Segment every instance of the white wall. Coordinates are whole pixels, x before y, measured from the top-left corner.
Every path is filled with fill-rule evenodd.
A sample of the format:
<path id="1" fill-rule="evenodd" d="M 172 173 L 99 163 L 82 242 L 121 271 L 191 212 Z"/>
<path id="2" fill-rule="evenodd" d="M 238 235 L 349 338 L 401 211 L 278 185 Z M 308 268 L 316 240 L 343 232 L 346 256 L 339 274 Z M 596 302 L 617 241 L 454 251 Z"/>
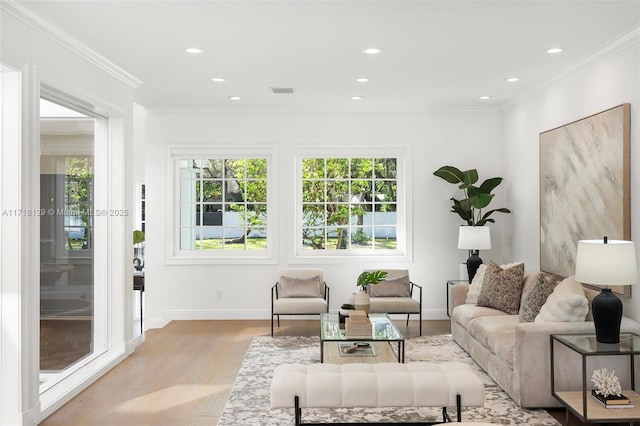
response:
<path id="1" fill-rule="evenodd" d="M 553 81 L 535 94 L 520 100 L 503 111 L 504 171 L 509 180 L 508 199 L 514 210 L 510 220 L 511 246 L 504 248 L 511 252 L 513 257 L 525 261 L 526 270 L 538 270 L 540 261 L 539 206 L 539 134 L 546 131 L 625 103 L 631 103 L 631 220 L 632 240 L 640 243 L 640 142 L 640 102 L 640 34 L 635 30 L 626 46 L 606 50 L 594 56 L 591 62 Z M 640 321 L 640 288 L 632 288 L 632 298 L 624 300 L 625 314 Z"/>
<path id="2" fill-rule="evenodd" d="M 413 261 L 397 264 L 352 259 L 339 261 L 314 262 L 312 266 L 324 268 L 327 282 L 331 287 L 331 309 L 337 309 L 355 289 L 355 279 L 362 269 L 379 266 L 409 268 L 412 281 L 424 286 L 424 313 L 426 318 L 446 318 L 446 280 L 459 278 L 459 263 L 466 259 L 467 253 L 457 249 L 457 228 L 463 222 L 449 210 L 454 187 L 431 175 L 438 167 L 448 164 L 464 168 L 478 168 L 482 179 L 501 175 L 500 117 L 498 111 L 435 112 L 423 113 L 280 113 L 193 111 L 154 111 L 147 111 L 146 145 L 147 225 L 145 256 L 146 318 L 148 327 L 160 327 L 173 319 L 223 318 L 270 318 L 270 287 L 276 281 L 278 268 L 309 266 L 301 263 L 288 264 L 291 257 L 289 211 L 293 206 L 289 183 L 294 177 L 288 154 L 292 145 L 318 147 L 342 144 L 360 146 L 365 154 L 369 147 L 399 143 L 408 145 L 412 153 L 413 223 L 408 228 L 413 237 Z M 169 204 L 166 182 L 169 146 L 237 146 L 242 144 L 265 145 L 273 148 L 280 164 L 278 193 L 279 211 L 277 236 L 279 248 L 274 264 L 210 265 L 166 265 L 165 256 Z M 494 249 L 483 253 L 483 259 L 501 261 L 501 226 L 505 218 L 498 215 L 494 231 Z M 496 206 L 502 207 L 503 199 L 496 197 Z M 223 292 L 222 300 L 216 300 L 217 291 Z M 498 192 L 506 189 L 507 181 Z"/>

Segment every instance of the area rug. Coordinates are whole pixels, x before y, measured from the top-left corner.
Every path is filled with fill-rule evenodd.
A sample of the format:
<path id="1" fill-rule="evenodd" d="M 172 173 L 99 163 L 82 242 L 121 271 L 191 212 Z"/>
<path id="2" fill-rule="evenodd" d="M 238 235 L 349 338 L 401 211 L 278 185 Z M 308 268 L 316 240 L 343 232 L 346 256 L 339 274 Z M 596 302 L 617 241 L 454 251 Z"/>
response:
<path id="1" fill-rule="evenodd" d="M 271 409 L 270 404 L 270 384 L 274 367 L 284 363 L 301 363 L 306 364 L 319 362 L 319 339 L 315 337 L 255 337 L 246 355 L 227 403 L 217 425 L 224 426 L 240 425 L 247 426 L 290 425 L 294 422 L 294 409 Z M 532 410 L 520 408 L 453 340 L 449 335 L 410 338 L 406 341 L 405 354 L 406 362 L 429 361 L 435 362 L 456 361 L 469 364 L 483 381 L 485 388 L 485 407 L 472 407 L 463 409 L 462 418 L 463 422 L 488 422 L 505 425 L 536 426 L 561 425 L 544 410 Z M 331 409 L 303 409 L 303 421 L 318 422 L 376 422 L 441 421 L 441 407 L 415 408 L 368 408 Z M 455 414 L 455 407 L 450 407 L 449 413 Z"/>

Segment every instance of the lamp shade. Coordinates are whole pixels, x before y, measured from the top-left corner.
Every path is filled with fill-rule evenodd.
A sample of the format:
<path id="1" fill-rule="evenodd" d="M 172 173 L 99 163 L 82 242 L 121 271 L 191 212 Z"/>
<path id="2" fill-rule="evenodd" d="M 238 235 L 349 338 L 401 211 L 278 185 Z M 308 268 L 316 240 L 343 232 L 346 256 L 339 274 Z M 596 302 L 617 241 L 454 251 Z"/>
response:
<path id="1" fill-rule="evenodd" d="M 607 286 L 620 285 L 632 285 L 637 283 L 637 270 L 635 244 L 631 241 L 617 240 L 608 240 L 605 244 L 604 240 L 579 240 L 577 248 L 575 280 L 587 284 Z"/>
<path id="2" fill-rule="evenodd" d="M 482 250 L 491 249 L 490 228 L 485 226 L 460 226 L 459 232 L 458 245 L 458 249 L 477 250 Z"/>

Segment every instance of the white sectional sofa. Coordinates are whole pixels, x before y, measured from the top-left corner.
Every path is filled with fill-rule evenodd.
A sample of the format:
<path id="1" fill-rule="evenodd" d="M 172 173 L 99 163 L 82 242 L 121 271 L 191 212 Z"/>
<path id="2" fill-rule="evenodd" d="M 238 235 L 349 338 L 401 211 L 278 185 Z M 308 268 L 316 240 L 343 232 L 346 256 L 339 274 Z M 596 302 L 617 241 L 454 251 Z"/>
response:
<path id="1" fill-rule="evenodd" d="M 554 407 L 560 405 L 551 394 L 550 355 L 550 334 L 570 334 L 594 332 L 593 322 L 588 320 L 590 302 L 599 292 L 585 289 L 571 277 L 558 284 L 550 296 L 544 295 L 542 307 L 534 322 L 521 322 L 521 314 L 525 305 L 525 299 L 531 299 L 534 291 L 539 290 L 540 272 L 528 272 L 523 274 L 518 313 L 508 313 L 493 307 L 481 306 L 474 300 L 469 300 L 469 291 L 474 292 L 478 283 L 475 277 L 472 284 L 457 284 L 452 287 L 452 298 L 451 328 L 453 337 L 489 375 L 503 389 L 522 407 Z M 577 386 L 580 390 L 580 363 L 570 351 L 557 351 L 556 368 L 572 373 L 562 375 L 565 382 L 559 385 Z M 628 331 L 640 334 L 640 323 L 623 316 L 621 331 Z M 618 362 L 627 357 L 617 357 L 610 366 L 621 377 L 628 373 L 628 365 Z M 582 296 L 575 294 L 565 294 L 563 289 L 567 288 L 583 290 Z M 563 310 L 580 312 L 564 312 L 575 316 L 569 321 L 562 320 Z"/>

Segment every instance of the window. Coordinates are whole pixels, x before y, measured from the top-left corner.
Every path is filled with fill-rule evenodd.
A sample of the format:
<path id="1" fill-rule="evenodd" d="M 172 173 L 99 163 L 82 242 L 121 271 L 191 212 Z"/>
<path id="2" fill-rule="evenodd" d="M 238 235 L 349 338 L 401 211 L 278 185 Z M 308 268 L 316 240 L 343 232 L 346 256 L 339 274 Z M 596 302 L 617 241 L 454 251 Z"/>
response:
<path id="1" fill-rule="evenodd" d="M 209 155 L 205 158 L 193 156 L 186 158 L 182 156 L 174 157 L 178 186 L 177 237 L 178 252 L 183 255 L 194 255 L 198 257 L 209 254 L 215 256 L 241 256 L 266 254 L 268 247 L 268 180 L 270 159 L 266 156 L 233 155 L 221 156 Z"/>
<path id="2" fill-rule="evenodd" d="M 64 228 L 68 250 L 85 250 L 93 248 L 92 234 L 93 226 L 92 222 L 93 200 L 93 161 L 92 157 L 67 157 L 63 159 L 65 172 L 64 177 L 64 198 L 65 202 L 64 217 Z"/>
<path id="3" fill-rule="evenodd" d="M 297 252 L 300 257 L 319 255 L 340 256 L 348 255 L 381 256 L 397 256 L 404 253 L 404 223 L 403 214 L 405 210 L 401 174 L 399 170 L 403 161 L 396 155 L 370 157 L 364 156 L 324 157 L 300 155 L 298 159 L 299 169 L 299 208 L 297 244 L 298 248 Z"/>
<path id="4" fill-rule="evenodd" d="M 147 231 L 146 230 L 146 185 L 143 183 L 139 183 L 136 188 L 137 194 L 136 193 L 137 209 L 137 213 L 136 217 L 137 229 L 143 232 Z"/>

